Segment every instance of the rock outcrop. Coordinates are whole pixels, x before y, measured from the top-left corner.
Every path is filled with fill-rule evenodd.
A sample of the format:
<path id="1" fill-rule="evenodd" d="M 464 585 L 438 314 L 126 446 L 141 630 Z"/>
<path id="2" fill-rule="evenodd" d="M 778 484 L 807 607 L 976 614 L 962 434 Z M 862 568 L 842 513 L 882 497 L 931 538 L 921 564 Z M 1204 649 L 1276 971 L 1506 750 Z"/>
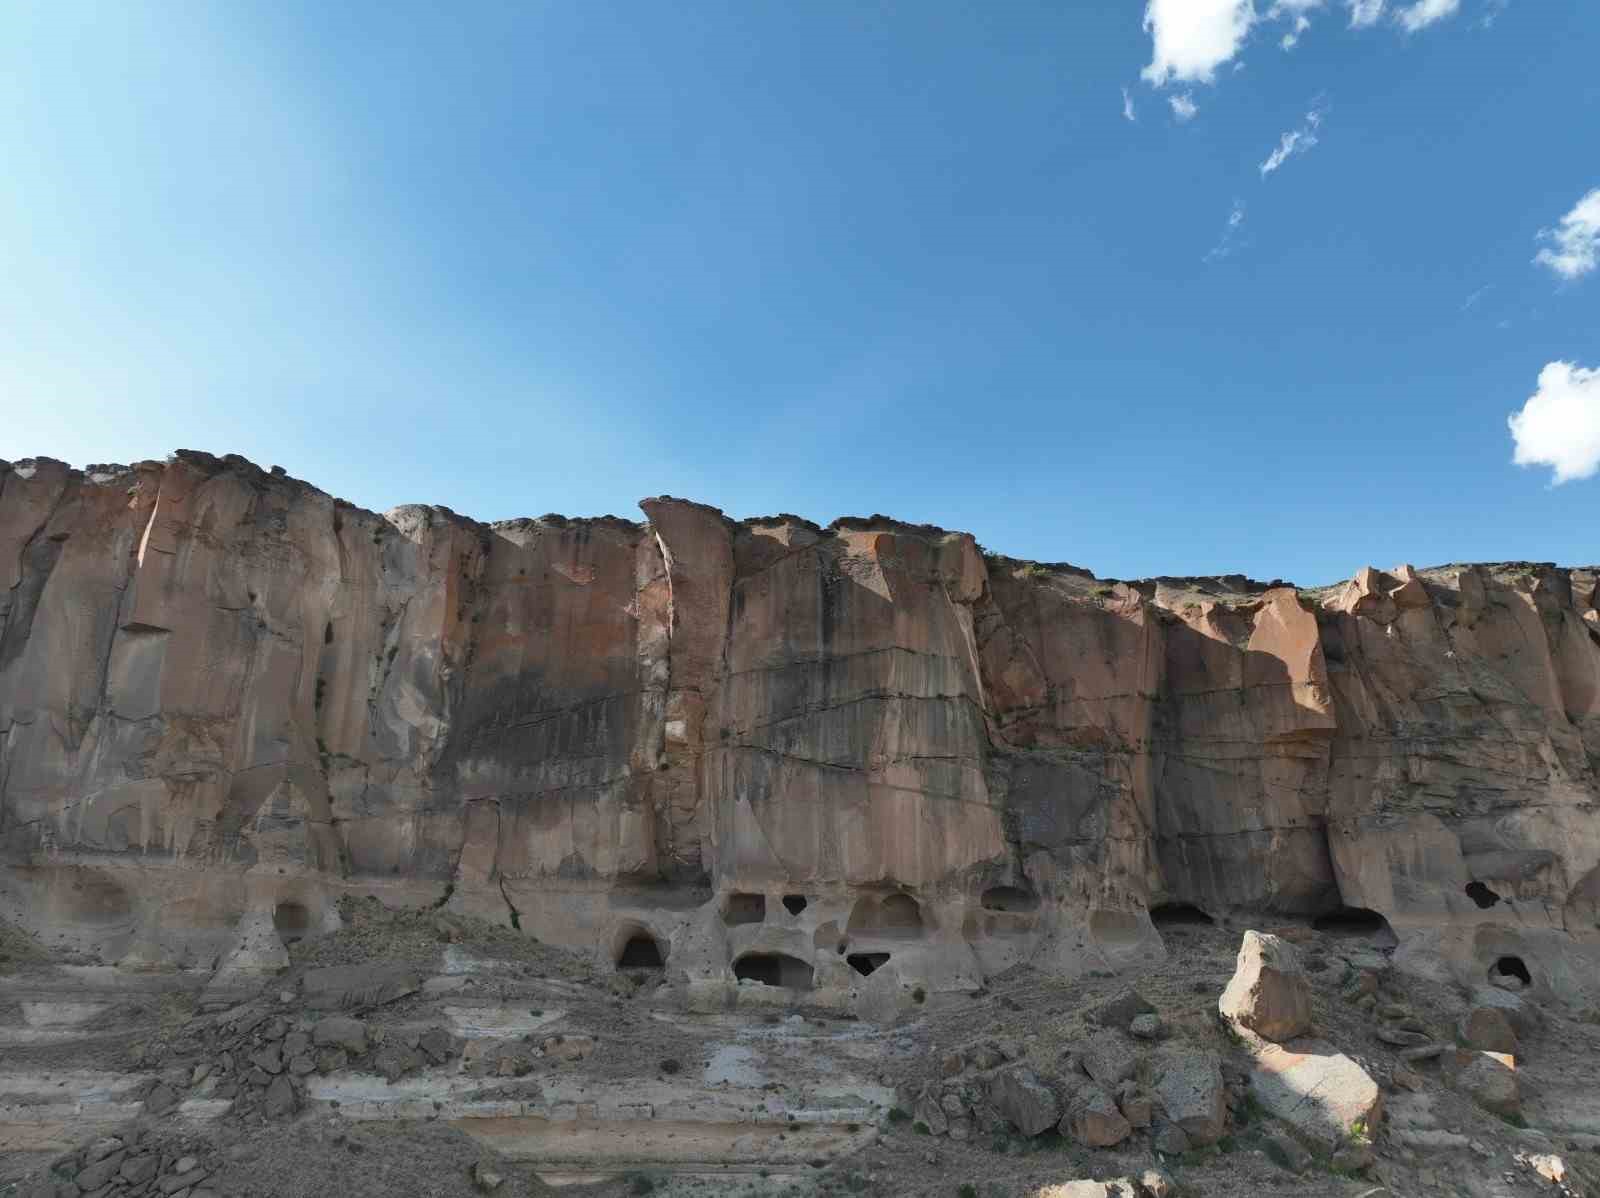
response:
<path id="1" fill-rule="evenodd" d="M 914 1010 L 919 992 L 967 988 L 1021 960 L 1064 974 L 1117 968 L 1164 951 L 1149 912 L 1182 902 L 1211 913 L 1385 920 L 1399 967 L 1591 998 L 1600 979 L 1600 626 L 1593 570 L 1514 564 L 1361 571 L 1344 587 L 1315 591 L 1233 577 L 1122 582 L 987 554 L 967 535 L 875 516 L 821 527 L 791 515 L 734 522 L 712 508 L 667 497 L 643 501 L 645 521 L 553 517 L 484 525 L 432 506 L 369 513 L 243 459 L 182 451 L 166 461 L 76 470 L 44 458 L 0 466 L 0 914 L 125 968 L 277 969 L 281 943 L 337 923 L 336 899 L 349 891 L 485 914 L 626 968 L 664 969 L 712 1005 L 797 986 L 846 1004 L 892 959 L 876 1008 Z"/>

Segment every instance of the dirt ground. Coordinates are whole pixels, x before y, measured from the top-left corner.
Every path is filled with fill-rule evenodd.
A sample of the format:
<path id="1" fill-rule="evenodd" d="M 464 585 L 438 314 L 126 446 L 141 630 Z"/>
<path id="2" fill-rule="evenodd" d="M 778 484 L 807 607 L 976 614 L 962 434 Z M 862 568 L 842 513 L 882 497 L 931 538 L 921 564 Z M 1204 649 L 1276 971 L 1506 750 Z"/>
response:
<path id="1" fill-rule="evenodd" d="M 113 1133 L 165 1163 L 192 1156 L 208 1176 L 187 1198 L 422 1194 L 719 1195 L 943 1195 L 949 1198 L 1031 1198 L 1072 1179 L 1129 1177 L 1160 1168 L 1183 1195 L 1342 1198 L 1600 1193 L 1600 1028 L 1554 1003 L 1517 1061 L 1525 1118 L 1491 1116 L 1448 1085 L 1436 1063 L 1407 1063 L 1377 1035 L 1373 1010 L 1350 1002 L 1351 964 L 1382 952 L 1366 939 L 1289 928 L 1311 977 L 1316 1034 L 1356 1060 L 1384 1089 L 1388 1116 L 1373 1136 L 1374 1161 L 1358 1175 L 1342 1175 L 1321 1161 L 1296 1174 L 1268 1152 L 1274 1124 L 1246 1101 L 1234 1102 L 1227 1133 L 1215 1146 L 1161 1155 L 1145 1131 L 1110 1149 L 1088 1149 L 1052 1131 L 1034 1137 L 988 1128 L 961 1142 L 935 1134 L 908 1113 L 923 1084 L 940 1080 L 957 1049 L 1059 1076 L 1094 1025 L 1095 1009 L 1132 988 L 1158 1012 L 1163 1028 L 1160 1045 L 1215 1051 L 1235 1077 L 1248 1069 L 1245 1051 L 1217 1018 L 1216 1000 L 1231 975 L 1242 929 L 1197 923 L 1163 928 L 1169 959 L 1134 974 L 1064 981 L 1018 966 L 975 993 L 933 994 L 913 1019 L 885 1030 L 794 1000 L 764 1009 L 697 1012 L 656 975 L 620 976 L 515 931 L 443 911 L 390 911 L 371 898 L 345 904 L 343 930 L 294 943 L 290 971 L 265 981 L 252 1003 L 206 995 L 202 980 L 170 975 L 118 978 L 67 967 L 17 930 L 1 928 L 0 1033 L 0 1138 L 0 1197 L 78 1194 L 64 1179 L 83 1163 L 82 1144 Z M 192 1080 L 219 1059 L 223 1022 L 252 1004 L 287 1027 L 311 1027 L 297 989 L 311 970 L 369 963 L 410 969 L 421 986 L 360 1013 L 371 1035 L 400 1052 L 428 1028 L 455 1028 L 450 1061 L 386 1081 L 355 1065 L 309 1076 L 293 1112 L 275 1115 Z M 1465 997 L 1457 988 L 1383 970 L 1377 1004 L 1403 1005 L 1435 1041 L 1450 1044 Z M 92 1124 L 68 1096 L 74 1086 L 115 1087 L 119 1074 L 131 1089 Z M 81 1002 L 93 1011 L 63 1030 L 24 1028 L 24 1009 Z M 553 1164 L 547 1152 L 565 1136 L 573 1143 L 604 1143 L 617 1159 Z M 1397 1125 L 1440 1133 L 1445 1146 L 1424 1151 L 1392 1133 Z M 147 1109 L 160 1084 L 192 1100 L 174 1113 Z M 1559 1155 L 1567 1180 L 1559 1186 L 1534 1171 L 1533 1157 Z M 832 1147 L 806 1159 L 807 1145 L 826 1132 Z M 725 1137 L 726 1162 L 705 1154 Z M 106 1195 L 163 1192 L 129 1185 Z M 653 1108 L 633 1123 L 631 1101 Z M 640 1145 L 659 1132 L 663 1153 Z"/>

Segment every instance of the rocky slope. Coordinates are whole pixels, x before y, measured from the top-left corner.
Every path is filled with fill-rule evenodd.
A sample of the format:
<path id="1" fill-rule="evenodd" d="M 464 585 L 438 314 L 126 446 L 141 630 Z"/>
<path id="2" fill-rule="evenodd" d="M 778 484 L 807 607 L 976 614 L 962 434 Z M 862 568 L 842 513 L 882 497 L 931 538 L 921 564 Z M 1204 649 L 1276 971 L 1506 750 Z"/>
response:
<path id="1" fill-rule="evenodd" d="M 968 535 L 871 516 L 820 527 L 793 516 L 740 521 L 681 499 L 644 500 L 645 522 L 547 518 L 483 525 L 433 506 L 369 513 L 244 459 L 181 451 L 167 461 L 74 470 L 45 458 L 0 465 L 0 917 L 123 968 L 218 968 L 218 981 L 287 964 L 286 942 L 339 924 L 338 899 L 350 892 L 485 916 L 614 964 L 655 965 L 698 1001 L 732 1001 L 737 976 L 813 989 L 816 1002 L 889 1015 L 925 992 L 970 989 L 1019 960 L 1066 978 L 1160 958 L 1160 924 L 1183 903 L 1212 914 L 1366 920 L 1397 939 L 1400 968 L 1472 985 L 1509 971 L 1540 992 L 1581 1002 L 1600 990 L 1600 788 L 1600 631 L 1595 570 L 1522 563 L 1360 572 L 1346 585 L 1315 591 L 1235 577 L 1106 582 L 1083 570 L 989 556 Z"/>

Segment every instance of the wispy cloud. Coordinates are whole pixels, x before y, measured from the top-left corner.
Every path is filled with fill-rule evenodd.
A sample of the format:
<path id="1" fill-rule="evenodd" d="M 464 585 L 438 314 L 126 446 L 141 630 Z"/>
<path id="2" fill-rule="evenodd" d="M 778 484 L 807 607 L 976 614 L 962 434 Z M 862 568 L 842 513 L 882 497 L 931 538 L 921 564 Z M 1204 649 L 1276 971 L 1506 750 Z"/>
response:
<path id="1" fill-rule="evenodd" d="M 1600 261 L 1600 188 L 1595 188 L 1586 194 L 1562 217 L 1558 228 L 1540 230 L 1538 239 L 1550 243 L 1538 250 L 1534 261 L 1547 267 L 1560 277 L 1569 280 L 1577 279 L 1594 270 Z"/>
<path id="2" fill-rule="evenodd" d="M 1180 122 L 1186 122 L 1190 120 L 1196 115 L 1198 108 L 1192 98 L 1191 93 L 1186 92 L 1169 96 L 1169 103 L 1176 119 Z"/>
<path id="3" fill-rule="evenodd" d="M 1355 28 L 1369 27 L 1377 23 L 1381 17 L 1385 8 L 1385 0 L 1346 0 L 1350 13 L 1350 27 Z"/>
<path id="4" fill-rule="evenodd" d="M 1498 18 L 1509 6 L 1510 0 L 1486 0 L 1484 10 L 1477 23 L 1478 28 L 1486 30 L 1492 27 Z"/>
<path id="5" fill-rule="evenodd" d="M 1488 292 L 1492 289 L 1493 285 L 1489 284 L 1478 288 L 1469 295 L 1462 304 L 1460 309 L 1463 313 L 1469 310 Z"/>
<path id="6" fill-rule="evenodd" d="M 1259 166 L 1260 176 L 1264 178 L 1281 168 L 1290 157 L 1307 152 L 1318 143 L 1318 132 L 1326 110 L 1326 106 L 1313 100 L 1313 106 L 1307 113 L 1301 127 L 1282 134 L 1279 144 Z"/>
<path id="7" fill-rule="evenodd" d="M 1203 261 L 1212 262 L 1226 258 L 1238 248 L 1241 236 L 1240 231 L 1245 218 L 1245 207 L 1242 201 L 1235 199 L 1222 234 L 1218 242 L 1204 257 Z"/>
<path id="8" fill-rule="evenodd" d="M 1398 11 L 1395 17 L 1407 32 L 1416 32 L 1451 16 L 1459 10 L 1461 0 L 1416 0 L 1416 2 Z"/>
<path id="9" fill-rule="evenodd" d="M 1136 114 L 1133 102 L 1126 86 L 1121 89 L 1123 103 L 1122 114 L 1126 120 L 1131 122 L 1136 121 Z"/>
<path id="10" fill-rule="evenodd" d="M 1513 462 L 1521 466 L 1550 465 L 1553 485 L 1591 477 L 1600 469 L 1600 369 L 1587 369 L 1565 361 L 1548 362 L 1539 375 L 1535 394 L 1507 421 L 1515 446 Z"/>
<path id="11" fill-rule="evenodd" d="M 1280 38 L 1280 47 L 1286 51 L 1292 49 L 1311 25 L 1310 14 L 1324 6 L 1326 0 L 1277 0 L 1266 13 L 1269 21 L 1285 20 L 1290 22 L 1292 28 Z"/>

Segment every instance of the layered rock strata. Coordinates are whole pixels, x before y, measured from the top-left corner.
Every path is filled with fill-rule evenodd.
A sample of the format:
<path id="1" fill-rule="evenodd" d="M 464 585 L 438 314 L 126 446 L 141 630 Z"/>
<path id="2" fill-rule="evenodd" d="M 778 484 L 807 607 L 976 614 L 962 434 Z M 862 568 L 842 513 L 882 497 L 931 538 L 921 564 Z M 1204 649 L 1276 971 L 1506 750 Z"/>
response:
<path id="1" fill-rule="evenodd" d="M 1101 581 L 1085 570 L 987 555 L 969 535 L 872 516 L 820 527 L 792 515 L 734 522 L 708 506 L 663 497 L 642 502 L 645 522 L 555 517 L 483 525 L 434 506 L 369 513 L 244 459 L 181 451 L 166 461 L 75 470 L 47 458 L 0 465 L 0 915 L 126 968 L 273 969 L 292 937 L 337 923 L 336 898 L 350 891 L 483 913 L 626 968 L 658 969 L 717 1003 L 752 991 L 740 979 L 892 1015 L 930 989 L 966 988 L 1020 960 L 1060 973 L 1119 968 L 1163 951 L 1157 924 L 1180 903 L 1212 916 L 1331 919 L 1393 939 L 1399 965 L 1476 984 L 1499 978 L 1569 996 L 1600 990 L 1600 633 L 1595 570 L 1522 563 L 1360 571 L 1347 585 L 1313 591 L 1236 577 Z"/>

